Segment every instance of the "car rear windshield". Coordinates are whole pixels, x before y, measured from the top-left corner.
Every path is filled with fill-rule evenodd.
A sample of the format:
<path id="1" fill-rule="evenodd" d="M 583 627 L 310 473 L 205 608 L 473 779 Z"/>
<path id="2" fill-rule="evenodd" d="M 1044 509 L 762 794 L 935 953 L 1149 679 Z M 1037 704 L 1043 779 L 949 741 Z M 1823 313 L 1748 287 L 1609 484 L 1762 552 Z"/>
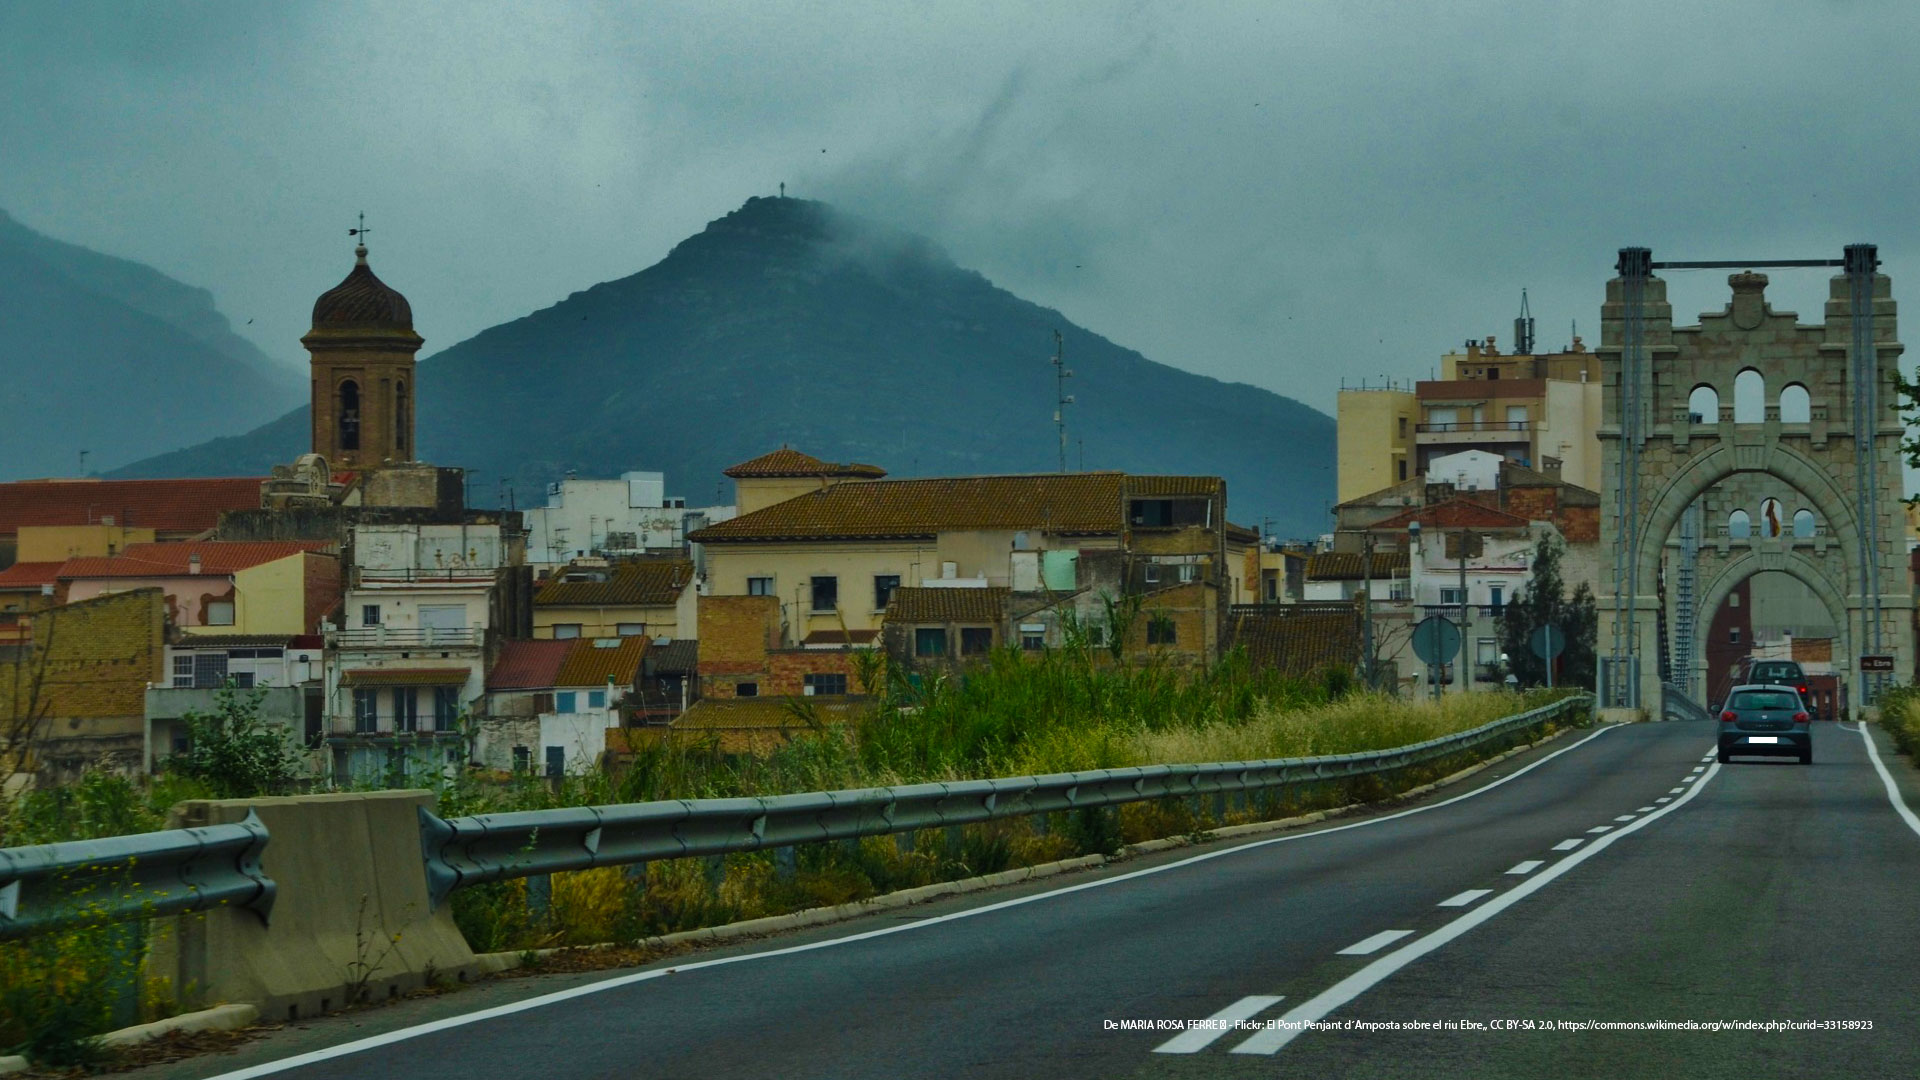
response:
<path id="1" fill-rule="evenodd" d="M 1768 710 L 1799 710 L 1801 706 L 1797 694 L 1784 691 L 1743 691 L 1734 694 L 1729 706 L 1732 710 L 1743 711 Z"/>
<path id="2" fill-rule="evenodd" d="M 1753 678 L 1758 679 L 1797 679 L 1801 677 L 1801 673 L 1797 664 L 1788 662 L 1771 662 L 1754 665 Z"/>

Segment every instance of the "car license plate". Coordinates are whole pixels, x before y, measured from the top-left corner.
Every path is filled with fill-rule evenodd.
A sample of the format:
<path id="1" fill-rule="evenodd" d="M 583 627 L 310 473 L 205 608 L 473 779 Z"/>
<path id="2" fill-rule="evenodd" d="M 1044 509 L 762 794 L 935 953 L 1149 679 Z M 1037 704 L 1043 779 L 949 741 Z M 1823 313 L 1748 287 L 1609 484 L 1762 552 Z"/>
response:
<path id="1" fill-rule="evenodd" d="M 1750 736 L 1746 741 L 1751 744 L 1777 744 L 1779 740 L 1774 736 Z"/>

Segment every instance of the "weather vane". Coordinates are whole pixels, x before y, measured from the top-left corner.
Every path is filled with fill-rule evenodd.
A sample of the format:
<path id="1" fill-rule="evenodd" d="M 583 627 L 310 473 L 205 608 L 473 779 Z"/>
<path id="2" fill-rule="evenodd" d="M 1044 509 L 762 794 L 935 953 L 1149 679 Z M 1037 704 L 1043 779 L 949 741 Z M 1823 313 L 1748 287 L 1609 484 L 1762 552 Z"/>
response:
<path id="1" fill-rule="evenodd" d="M 358 213 L 358 227 L 349 229 L 349 236 L 359 237 L 359 246 L 364 247 L 364 236 L 371 231 L 364 224 L 364 212 Z"/>

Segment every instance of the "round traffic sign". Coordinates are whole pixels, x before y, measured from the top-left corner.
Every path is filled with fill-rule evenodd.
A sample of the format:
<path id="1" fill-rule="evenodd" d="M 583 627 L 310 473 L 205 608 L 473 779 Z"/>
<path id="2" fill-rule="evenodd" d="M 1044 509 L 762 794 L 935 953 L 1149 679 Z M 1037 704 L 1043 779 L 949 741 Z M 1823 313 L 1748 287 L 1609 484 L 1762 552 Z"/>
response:
<path id="1" fill-rule="evenodd" d="M 1566 634 L 1557 627 L 1550 624 L 1535 629 L 1530 636 L 1529 641 L 1530 650 L 1539 658 L 1549 661 L 1558 657 L 1564 652 L 1566 645 Z"/>
<path id="2" fill-rule="evenodd" d="M 1454 623 L 1442 616 L 1435 615 L 1424 618 L 1414 626 L 1412 644 L 1416 656 L 1425 663 L 1432 665 L 1446 664 L 1452 660 L 1460 648 L 1462 641 L 1460 630 Z"/>

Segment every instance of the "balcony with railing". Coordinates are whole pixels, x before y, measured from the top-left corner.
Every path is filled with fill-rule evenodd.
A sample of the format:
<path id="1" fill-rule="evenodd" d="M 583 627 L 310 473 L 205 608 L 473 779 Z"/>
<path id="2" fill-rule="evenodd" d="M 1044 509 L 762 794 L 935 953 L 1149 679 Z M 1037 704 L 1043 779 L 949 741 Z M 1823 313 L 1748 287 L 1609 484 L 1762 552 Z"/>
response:
<path id="1" fill-rule="evenodd" d="M 480 566 L 447 566 L 443 567 L 408 567 L 390 568 L 356 567 L 352 569 L 352 584 L 357 587 L 369 587 L 411 585 L 488 585 L 497 577 L 497 568 Z"/>
<path id="2" fill-rule="evenodd" d="M 1501 421 L 1466 421 L 1435 423 L 1423 423 L 1416 425 L 1416 442 L 1446 444 L 1484 442 L 1526 442 L 1531 436 L 1533 426 L 1530 420 L 1505 420 Z"/>
<path id="3" fill-rule="evenodd" d="M 402 628 L 380 626 L 333 630 L 326 634 L 329 649 L 354 649 L 392 647 L 475 647 L 482 643 L 484 631 L 477 628 Z"/>

